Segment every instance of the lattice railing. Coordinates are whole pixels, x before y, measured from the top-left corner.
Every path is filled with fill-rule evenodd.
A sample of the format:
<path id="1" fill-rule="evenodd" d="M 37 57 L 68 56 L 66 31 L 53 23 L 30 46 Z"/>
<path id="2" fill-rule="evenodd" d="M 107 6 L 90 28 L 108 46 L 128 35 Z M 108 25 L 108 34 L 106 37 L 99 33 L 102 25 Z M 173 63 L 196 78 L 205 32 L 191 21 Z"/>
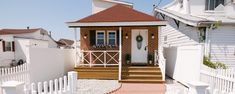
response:
<path id="1" fill-rule="evenodd" d="M 81 51 L 80 56 L 81 58 L 79 64 L 81 66 L 91 66 L 89 67 L 96 66 L 105 66 L 103 67 L 110 66 L 118 66 L 119 64 L 119 50 L 108 50 L 104 51 L 96 50 L 93 51 L 91 50 L 87 51 Z"/>

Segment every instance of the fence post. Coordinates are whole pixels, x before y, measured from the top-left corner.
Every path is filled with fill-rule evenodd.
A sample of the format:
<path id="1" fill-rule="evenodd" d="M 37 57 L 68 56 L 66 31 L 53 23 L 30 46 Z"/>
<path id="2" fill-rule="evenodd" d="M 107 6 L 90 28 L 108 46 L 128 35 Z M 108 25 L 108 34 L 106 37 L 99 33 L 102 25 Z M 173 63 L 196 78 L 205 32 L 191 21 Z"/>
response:
<path id="1" fill-rule="evenodd" d="M 189 84 L 188 82 L 189 88 L 189 93 L 187 94 L 206 94 L 206 89 L 209 85 L 206 84 L 201 82 L 190 82 Z"/>
<path id="2" fill-rule="evenodd" d="M 70 94 L 76 94 L 77 93 L 76 89 L 77 85 L 77 72 L 73 71 L 69 72 L 68 71 L 68 75 L 70 82 L 70 87 L 69 85 L 70 89 Z"/>
<path id="3" fill-rule="evenodd" d="M 24 89 L 24 82 L 12 81 L 6 81 L 8 82 L 4 82 L 1 86 L 3 90 L 3 94 L 25 94 Z"/>

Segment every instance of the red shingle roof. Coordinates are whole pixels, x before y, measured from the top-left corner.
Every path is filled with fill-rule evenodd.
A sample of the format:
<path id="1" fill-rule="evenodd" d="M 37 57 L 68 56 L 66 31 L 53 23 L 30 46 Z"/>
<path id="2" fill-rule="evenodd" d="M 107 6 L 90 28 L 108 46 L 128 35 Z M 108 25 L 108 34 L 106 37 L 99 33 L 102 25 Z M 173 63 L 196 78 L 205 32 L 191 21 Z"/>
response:
<path id="1" fill-rule="evenodd" d="M 119 4 L 105 10 L 92 15 L 84 18 L 80 20 L 76 21 L 75 20 L 75 24 L 77 22 L 135 22 L 152 21 L 160 21 L 160 20 L 154 17 L 144 13 L 140 12 L 128 7 Z"/>
<path id="2" fill-rule="evenodd" d="M 1 29 L 0 31 L 0 35 L 14 34 L 18 34 L 29 33 L 35 32 L 41 29 Z"/>

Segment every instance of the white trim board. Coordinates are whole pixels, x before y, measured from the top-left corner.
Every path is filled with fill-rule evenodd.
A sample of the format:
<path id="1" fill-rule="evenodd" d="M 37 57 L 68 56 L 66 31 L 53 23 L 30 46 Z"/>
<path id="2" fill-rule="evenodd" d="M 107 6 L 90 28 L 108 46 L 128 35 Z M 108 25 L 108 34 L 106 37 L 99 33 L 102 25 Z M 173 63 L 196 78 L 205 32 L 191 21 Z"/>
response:
<path id="1" fill-rule="evenodd" d="M 69 27 L 79 27 L 94 26 L 164 26 L 168 23 L 165 21 L 151 21 L 147 22 L 76 22 L 78 23 L 73 22 L 69 22 L 67 23 Z"/>

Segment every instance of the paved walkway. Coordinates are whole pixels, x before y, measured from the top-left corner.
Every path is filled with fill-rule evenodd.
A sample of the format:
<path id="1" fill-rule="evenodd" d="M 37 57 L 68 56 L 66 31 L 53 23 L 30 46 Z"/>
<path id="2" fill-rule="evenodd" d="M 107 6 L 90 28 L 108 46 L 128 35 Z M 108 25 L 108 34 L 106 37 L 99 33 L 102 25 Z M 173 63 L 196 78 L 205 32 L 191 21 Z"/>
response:
<path id="1" fill-rule="evenodd" d="M 117 91 L 112 94 L 165 94 L 165 90 L 166 88 L 164 84 L 143 84 L 127 83 L 123 83 L 121 88 Z"/>

